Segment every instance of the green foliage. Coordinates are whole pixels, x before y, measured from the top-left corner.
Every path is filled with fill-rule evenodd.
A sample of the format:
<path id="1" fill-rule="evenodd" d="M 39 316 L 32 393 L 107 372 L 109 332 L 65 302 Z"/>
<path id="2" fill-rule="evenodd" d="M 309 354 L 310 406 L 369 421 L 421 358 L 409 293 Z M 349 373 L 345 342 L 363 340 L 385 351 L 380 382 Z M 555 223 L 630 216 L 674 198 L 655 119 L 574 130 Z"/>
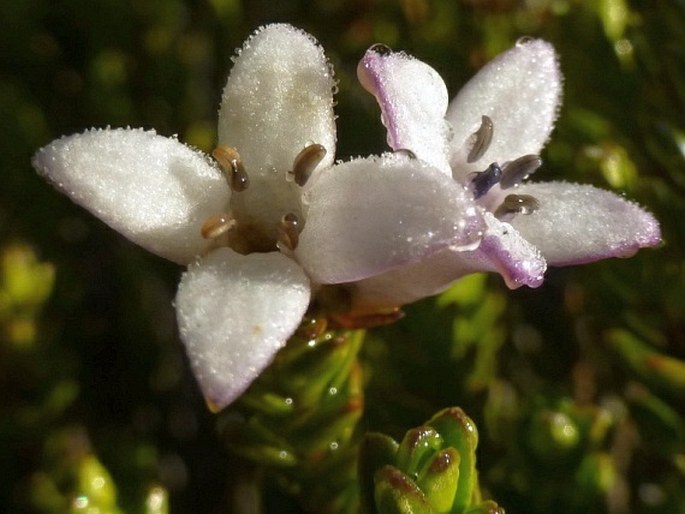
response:
<path id="1" fill-rule="evenodd" d="M 0 193 L 0 383 L 0 503 L 10 512 L 71 512 L 74 499 L 86 494 L 102 512 L 211 512 L 260 485 L 265 512 L 301 512 L 307 503 L 351 509 L 356 500 L 354 455 L 358 436 L 367 431 L 389 434 L 367 438 L 365 458 L 371 469 L 383 469 L 377 484 L 367 476 L 361 489 L 365 504 L 412 507 L 432 498 L 440 510 L 447 504 L 458 468 L 456 498 L 464 489 L 462 467 L 471 455 L 436 428 L 423 447 L 410 450 L 402 435 L 448 405 L 462 406 L 479 428 L 478 485 L 510 513 L 685 513 L 685 344 L 685 230 L 685 6 L 681 0 L 542 0 L 534 2 L 467 0 L 228 0 L 194 1 L 30 0 L 0 3 L 0 161 L 3 183 Z M 234 50 L 257 25 L 273 21 L 286 21 L 308 30 L 321 41 L 338 72 L 338 158 L 381 152 L 386 142 L 373 99 L 356 84 L 355 64 L 366 48 L 377 41 L 411 52 L 438 69 L 453 95 L 480 65 L 524 35 L 546 38 L 557 47 L 565 79 L 564 107 L 544 155 L 543 179 L 587 182 L 623 193 L 649 207 L 662 223 L 665 245 L 630 259 L 548 272 L 546 283 L 537 290 L 508 291 L 495 276 L 470 276 L 440 297 L 406 308 L 407 318 L 392 326 L 370 331 L 360 351 L 354 335 L 307 345 L 296 341 L 235 408 L 219 417 L 220 438 L 189 373 L 175 331 L 171 302 L 180 270 L 139 250 L 41 182 L 29 165 L 32 152 L 52 139 L 93 126 L 146 126 L 209 150 L 215 143 L 216 108 Z M 442 452 L 460 463 L 433 476 L 419 456 Z M 105 495 L 92 490 L 88 477 L 103 478 Z M 485 501 L 474 513 L 496 508 Z"/>
<path id="2" fill-rule="evenodd" d="M 357 504 L 356 478 L 357 424 L 363 412 L 364 403 L 361 376 L 357 355 L 364 338 L 363 331 L 330 330 L 324 318 L 306 318 L 299 329 L 266 372 L 251 386 L 234 407 L 230 407 L 218 417 L 223 441 L 233 453 L 273 472 L 282 485 L 313 512 L 355 512 Z"/>
<path id="3" fill-rule="evenodd" d="M 477 431 L 473 422 L 458 408 L 448 408 L 436 414 L 424 425 L 408 431 L 400 444 L 387 436 L 374 433 L 367 434 L 361 449 L 360 462 L 360 472 L 363 512 L 370 514 L 423 514 L 445 513 L 462 514 L 488 513 L 493 514 L 505 512 L 492 501 L 481 501 L 481 494 L 477 484 L 476 463 Z"/>

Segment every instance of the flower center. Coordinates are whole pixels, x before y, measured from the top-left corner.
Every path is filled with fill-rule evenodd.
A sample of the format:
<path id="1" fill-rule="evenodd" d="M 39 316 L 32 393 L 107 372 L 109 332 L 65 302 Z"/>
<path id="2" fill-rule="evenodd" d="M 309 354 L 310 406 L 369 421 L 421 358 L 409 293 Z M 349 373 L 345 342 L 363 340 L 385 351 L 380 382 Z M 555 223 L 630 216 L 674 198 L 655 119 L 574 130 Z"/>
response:
<path id="1" fill-rule="evenodd" d="M 538 155 L 528 154 L 502 164 L 495 162 L 491 163 L 484 171 L 471 173 L 467 176 L 468 186 L 476 200 L 483 198 L 497 186 L 500 191 L 514 188 L 524 181 L 541 166 L 542 160 Z M 539 208 L 540 203 L 534 196 L 522 194 L 507 194 L 503 200 L 493 211 L 495 216 L 502 221 L 509 221 L 517 214 L 531 214 Z M 468 144 L 471 146 L 467 156 L 467 163 L 475 162 L 485 155 L 491 144 L 494 132 L 494 125 L 490 117 L 483 115 L 479 129 L 470 136 Z"/>
<path id="2" fill-rule="evenodd" d="M 322 145 L 314 143 L 308 145 L 295 155 L 291 169 L 284 174 L 273 168 L 272 172 L 250 175 L 236 148 L 220 145 L 211 153 L 221 168 L 232 191 L 229 211 L 210 216 L 201 227 L 202 236 L 213 241 L 213 247 L 227 246 L 239 253 L 267 252 L 278 251 L 291 256 L 299 241 L 299 236 L 304 224 L 304 214 L 301 199 L 301 190 L 307 183 L 313 172 L 326 155 L 326 150 Z"/>

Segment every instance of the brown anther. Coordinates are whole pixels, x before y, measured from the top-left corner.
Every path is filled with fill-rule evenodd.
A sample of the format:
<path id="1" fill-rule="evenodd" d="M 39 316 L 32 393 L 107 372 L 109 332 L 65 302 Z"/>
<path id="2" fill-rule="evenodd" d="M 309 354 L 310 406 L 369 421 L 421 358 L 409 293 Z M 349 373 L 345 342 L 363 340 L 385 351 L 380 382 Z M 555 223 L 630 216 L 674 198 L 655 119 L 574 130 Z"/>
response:
<path id="1" fill-rule="evenodd" d="M 225 233 L 236 225 L 236 220 L 226 213 L 220 213 L 211 216 L 204 222 L 201 228 L 201 234 L 204 239 L 214 239 Z"/>
<path id="2" fill-rule="evenodd" d="M 295 183 L 299 186 L 304 186 L 317 166 L 323 159 L 327 152 L 326 148 L 320 144 L 312 144 L 307 146 L 297 154 L 294 160 L 292 173 L 293 173 Z"/>
<path id="3" fill-rule="evenodd" d="M 522 194 L 523 195 L 511 194 L 506 196 L 501 205 L 495 210 L 494 215 L 499 219 L 507 218 L 517 214 L 522 214 L 527 215 L 532 213 L 539 209 L 540 203 L 536 198 L 530 195 Z"/>
<path id="4" fill-rule="evenodd" d="M 299 237 L 300 225 L 299 218 L 293 213 L 288 213 L 283 216 L 280 222 L 278 230 L 277 243 L 278 248 L 282 251 L 294 251 L 299 242 Z"/>
<path id="5" fill-rule="evenodd" d="M 492 141 L 494 130 L 494 126 L 491 118 L 486 115 L 482 115 L 481 124 L 479 128 L 472 136 L 474 141 L 467 157 L 467 163 L 472 163 L 478 161 L 485 153 L 488 149 Z"/>
<path id="6" fill-rule="evenodd" d="M 246 190 L 249 185 L 249 178 L 243 164 L 239 154 L 236 149 L 225 145 L 219 145 L 213 150 L 212 154 L 227 175 L 227 180 L 233 192 L 240 192 Z"/>
<path id="7" fill-rule="evenodd" d="M 528 154 L 506 163 L 502 167 L 503 174 L 499 185 L 504 189 L 510 188 L 515 186 L 522 182 L 538 169 L 542 164 L 542 160 L 538 155 L 532 154 Z"/>

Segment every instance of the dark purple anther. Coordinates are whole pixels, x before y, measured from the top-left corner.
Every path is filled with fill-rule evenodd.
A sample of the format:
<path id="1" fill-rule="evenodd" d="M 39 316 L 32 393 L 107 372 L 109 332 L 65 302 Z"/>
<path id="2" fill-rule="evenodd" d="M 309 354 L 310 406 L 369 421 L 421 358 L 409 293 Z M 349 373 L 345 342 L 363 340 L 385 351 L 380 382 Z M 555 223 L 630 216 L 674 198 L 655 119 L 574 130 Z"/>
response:
<path id="1" fill-rule="evenodd" d="M 501 180 L 502 174 L 502 170 L 497 163 L 492 163 L 485 171 L 472 173 L 470 185 L 474 195 L 474 199 L 478 199 L 485 195 L 489 190 Z"/>

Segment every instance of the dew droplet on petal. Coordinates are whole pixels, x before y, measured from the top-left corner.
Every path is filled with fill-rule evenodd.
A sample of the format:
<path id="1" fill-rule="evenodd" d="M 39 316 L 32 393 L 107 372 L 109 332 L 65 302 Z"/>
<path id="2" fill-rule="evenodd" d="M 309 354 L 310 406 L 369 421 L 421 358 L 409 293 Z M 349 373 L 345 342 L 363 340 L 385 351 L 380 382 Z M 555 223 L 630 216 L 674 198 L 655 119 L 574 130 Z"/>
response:
<path id="1" fill-rule="evenodd" d="M 417 157 L 415 153 L 411 150 L 410 149 L 402 148 L 402 149 L 395 150 L 394 155 L 406 157 L 408 159 L 416 159 Z"/>
<path id="2" fill-rule="evenodd" d="M 503 202 L 494 212 L 495 217 L 501 220 L 508 220 L 517 214 L 522 214 L 526 215 L 531 214 L 539 209 L 540 203 L 538 199 L 530 195 L 524 195 L 511 194 L 506 196 Z"/>
<path id="3" fill-rule="evenodd" d="M 299 242 L 300 221 L 297 215 L 293 213 L 286 213 L 281 219 L 278 230 L 277 247 L 283 252 L 288 253 L 295 250 Z"/>
<path id="4" fill-rule="evenodd" d="M 367 50 L 376 53 L 380 55 L 387 55 L 392 53 L 392 49 L 388 46 L 384 44 L 380 43 L 378 43 L 373 45 Z"/>
<path id="5" fill-rule="evenodd" d="M 529 36 L 524 36 L 517 39 L 516 43 L 515 43 L 517 47 L 522 47 L 534 41 L 534 38 Z"/>

